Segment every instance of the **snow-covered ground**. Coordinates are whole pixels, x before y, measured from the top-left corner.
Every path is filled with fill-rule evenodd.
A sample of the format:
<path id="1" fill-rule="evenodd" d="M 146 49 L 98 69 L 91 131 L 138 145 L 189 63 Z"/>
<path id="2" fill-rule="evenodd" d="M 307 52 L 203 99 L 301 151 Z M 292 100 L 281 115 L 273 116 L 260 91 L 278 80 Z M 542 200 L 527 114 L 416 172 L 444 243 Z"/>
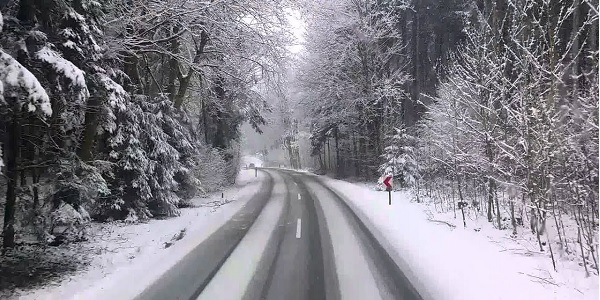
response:
<path id="1" fill-rule="evenodd" d="M 416 284 L 419 291 L 425 293 L 425 298 L 442 300 L 447 299 L 465 300 L 496 299 L 524 300 L 541 299 L 545 300 L 556 299 L 568 300 L 587 299 L 598 299 L 599 291 L 599 280 L 597 274 L 586 278 L 583 268 L 575 262 L 567 259 L 558 259 L 557 267 L 558 273 L 554 271 L 548 253 L 536 251 L 536 245 L 524 237 L 510 238 L 511 230 L 500 231 L 495 229 L 482 218 L 478 220 L 468 220 L 468 227 L 464 230 L 460 216 L 455 220 L 453 214 L 433 214 L 426 205 L 411 202 L 412 197 L 409 193 L 398 191 L 393 193 L 393 204 L 388 206 L 388 193 L 375 190 L 363 184 L 355 184 L 327 178 L 323 178 L 339 195 L 343 196 L 353 209 L 366 224 L 404 270 L 409 270 L 407 276 Z"/>
<path id="2" fill-rule="evenodd" d="M 122 297 L 124 291 L 123 287 L 127 286 L 132 295 L 149 284 L 185 255 L 195 246 L 215 231 L 235 214 L 260 187 L 260 182 L 265 175 L 261 173 L 255 178 L 253 170 L 242 170 L 234 186 L 224 190 L 222 199 L 220 191 L 205 198 L 195 198 L 192 202 L 196 207 L 182 209 L 181 216 L 162 220 L 152 220 L 146 223 L 134 224 L 115 223 L 101 224 L 92 224 L 92 235 L 89 241 L 84 243 L 80 249 L 94 253 L 90 266 L 68 277 L 38 289 L 17 292 L 18 299 L 86 299 L 112 290 L 120 292 Z"/>

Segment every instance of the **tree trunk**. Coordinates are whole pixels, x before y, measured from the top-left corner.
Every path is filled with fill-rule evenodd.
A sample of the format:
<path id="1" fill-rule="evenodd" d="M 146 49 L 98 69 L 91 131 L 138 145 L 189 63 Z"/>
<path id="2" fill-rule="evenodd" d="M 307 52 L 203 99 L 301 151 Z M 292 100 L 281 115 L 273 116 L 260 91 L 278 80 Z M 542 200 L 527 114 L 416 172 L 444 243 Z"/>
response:
<path id="1" fill-rule="evenodd" d="M 325 168 L 323 160 L 323 157 L 321 156 L 321 152 L 320 150 L 318 156 L 319 160 L 319 164 L 320 168 L 318 169 L 323 170 L 325 169 Z"/>
<path id="2" fill-rule="evenodd" d="M 496 187 L 494 186 L 496 185 L 494 180 L 490 177 L 487 178 L 488 184 L 488 193 L 487 216 L 488 222 L 493 222 L 493 208 L 495 191 Z"/>
<path id="3" fill-rule="evenodd" d="M 559 224 L 556 211 L 556 202 L 553 200 L 551 200 L 552 204 L 552 215 L 555 222 L 555 225 L 559 239 L 560 245 L 559 243 L 560 247 L 559 249 L 563 249 L 564 247 L 563 238 Z M 551 192 L 550 195 L 551 199 L 554 199 L 555 195 L 554 196 L 554 192 Z M 553 190 L 552 186 L 550 186 L 550 190 L 553 191 Z"/>
<path id="4" fill-rule="evenodd" d="M 96 135 L 97 125 L 97 119 L 99 107 L 100 102 L 98 96 L 94 95 L 89 97 L 86 108 L 84 126 L 84 131 L 82 135 L 82 139 L 80 147 L 78 150 L 78 155 L 82 161 L 86 162 L 91 160 L 93 156 L 92 151 Z"/>
<path id="5" fill-rule="evenodd" d="M 457 177 L 457 186 L 459 198 L 460 203 L 461 202 L 466 202 L 464 198 L 462 187 L 462 185 L 463 179 L 462 181 L 461 176 L 460 173 Z"/>
<path id="6" fill-rule="evenodd" d="M 180 83 L 178 91 L 174 98 L 174 106 L 176 109 L 180 109 L 183 103 L 184 98 L 190 83 L 191 79 L 194 74 L 194 72 L 192 68 L 190 68 L 187 75 L 181 78 L 180 79 Z"/>
<path id="7" fill-rule="evenodd" d="M 580 70 L 580 66 L 579 62 L 583 60 L 582 55 L 579 55 L 580 47 L 579 39 L 578 35 L 581 28 L 580 15 L 581 0 L 574 0 L 573 6 L 574 8 L 572 16 L 572 28 L 570 40 L 574 43 L 571 47 L 572 71 L 571 77 L 574 78 L 572 83 L 573 85 L 571 89 L 573 92 L 573 98 L 577 99 L 579 91 L 579 81 L 584 78 L 581 75 L 581 79 L 578 78 L 581 73 Z M 590 27 L 596 27 L 595 25 Z"/>
<path id="8" fill-rule="evenodd" d="M 511 223 L 513 230 L 512 235 L 515 236 L 517 235 L 517 224 L 515 216 L 515 211 L 513 198 L 512 197 L 509 199 L 510 211 L 511 219 Z"/>
<path id="9" fill-rule="evenodd" d="M 295 149 L 295 154 L 296 158 L 297 166 L 298 169 L 302 169 L 302 165 L 301 161 L 300 154 L 299 146 L 295 146 L 294 151 Z"/>
<path id="10" fill-rule="evenodd" d="M 361 167 L 361 169 L 363 173 L 361 178 L 365 179 L 369 176 L 368 175 L 369 170 L 367 162 L 367 149 L 365 135 L 365 131 L 362 127 L 360 132 L 359 139 L 359 146 L 360 160 L 359 160 Z"/>
<path id="11" fill-rule="evenodd" d="M 40 176 L 38 175 L 37 168 L 33 168 L 32 170 L 33 196 L 33 209 L 36 211 L 36 215 L 40 206 L 39 203 L 39 189 L 37 185 L 38 185 Z"/>
<path id="12" fill-rule="evenodd" d="M 201 102 L 202 108 L 202 118 L 204 133 L 205 142 L 208 146 L 210 139 L 208 133 L 208 122 L 207 118 L 208 118 L 206 101 L 202 100 L 202 104 Z"/>
<path id="13" fill-rule="evenodd" d="M 453 178 L 450 178 L 451 192 L 452 206 L 454 218 L 455 219 L 457 218 L 456 209 L 455 193 L 454 180 Z"/>
<path id="14" fill-rule="evenodd" d="M 354 163 L 355 175 L 358 179 L 360 175 L 360 173 L 359 154 L 358 153 L 358 143 L 356 137 L 356 132 L 353 131 L 353 138 L 352 142 L 353 148 L 353 157 Z"/>
<path id="15" fill-rule="evenodd" d="M 411 61 L 413 65 L 412 76 L 413 74 L 411 101 L 406 101 L 404 112 L 404 122 L 407 127 L 412 126 L 415 122 L 416 118 L 414 117 L 416 105 L 419 100 L 421 90 L 420 84 L 423 79 L 422 77 L 420 65 L 422 60 L 424 60 L 422 56 L 423 55 L 420 43 L 421 43 L 421 27 L 419 13 L 422 13 L 423 8 L 421 4 L 421 0 L 414 0 L 414 14 L 412 33 L 413 38 L 412 42 L 413 46 L 413 53 Z"/>
<path id="16" fill-rule="evenodd" d="M 125 86 L 126 90 L 130 92 L 136 93 L 143 90 L 141 87 L 141 81 L 139 72 L 138 68 L 139 58 L 136 52 L 139 50 L 139 46 L 133 46 L 130 50 L 122 51 L 121 55 L 124 57 L 124 71 L 131 81 L 131 83 Z M 126 28 L 126 32 L 130 35 L 135 35 L 134 28 L 128 25 Z"/>
<path id="17" fill-rule="evenodd" d="M 179 63 L 175 55 L 179 55 L 179 45 L 180 47 L 179 36 L 170 40 L 169 50 L 172 55 L 169 60 L 169 71 L 167 91 L 168 96 L 171 101 L 174 101 L 176 94 L 176 86 L 175 81 L 180 77 Z M 180 31 L 179 25 L 177 25 L 172 28 L 172 35 Z"/>
<path id="18" fill-rule="evenodd" d="M 581 230 L 582 232 L 582 221 L 578 216 L 578 212 L 573 212 L 574 214 L 575 220 L 577 225 L 578 237 L 577 241 L 580 245 L 581 257 L 583 261 L 583 265 L 586 273 L 586 277 L 589 277 L 589 270 L 588 270 L 586 258 L 585 253 L 583 247 L 583 240 Z M 579 212 L 580 211 L 580 207 L 578 207 Z"/>
<path id="19" fill-rule="evenodd" d="M 330 142 L 329 138 L 326 139 L 327 151 L 327 158 L 328 166 L 327 168 L 330 172 L 333 169 L 332 166 L 331 151 L 330 146 Z"/>
<path id="20" fill-rule="evenodd" d="M 14 109 L 15 113 L 12 120 L 9 123 L 6 134 L 6 139 L 4 145 L 4 160 L 6 164 L 6 174 L 7 180 L 6 199 L 4 215 L 3 238 L 3 247 L 15 247 L 15 232 L 14 228 L 16 205 L 16 192 L 18 177 L 18 172 L 17 170 L 20 152 L 19 148 L 21 137 L 21 127 L 19 123 L 20 113 L 19 114 L 20 107 L 15 107 Z"/>
<path id="21" fill-rule="evenodd" d="M 336 153 L 336 173 L 337 177 L 340 177 L 341 176 L 340 167 L 340 158 L 339 143 L 338 126 L 334 127 L 334 134 Z"/>
<path id="22" fill-rule="evenodd" d="M 597 236 L 596 231 L 595 232 L 596 227 L 593 223 L 594 221 L 590 219 L 590 213 L 586 211 L 586 225 L 587 223 L 586 230 L 586 240 L 588 244 L 588 246 L 590 250 L 590 256 L 591 256 L 594 263 L 594 267 L 597 271 L 599 270 L 597 258 L 596 260 L 596 254 L 595 237 Z M 586 206 L 589 208 L 589 205 Z"/>
<path id="23" fill-rule="evenodd" d="M 301 159 L 300 155 L 299 134 L 298 126 L 298 122 L 295 118 L 292 123 L 293 136 L 292 136 L 294 144 L 294 154 L 297 166 L 297 169 L 301 169 L 302 167 Z"/>
<path id="24" fill-rule="evenodd" d="M 558 222 L 560 226 L 557 227 L 558 230 L 562 231 L 562 235 L 566 237 L 566 233 L 562 219 L 562 214 L 561 209 L 558 209 Z M 567 241 L 565 237 L 564 244 L 564 249 L 567 254 L 570 254 L 570 252 L 568 240 Z"/>
<path id="25" fill-rule="evenodd" d="M 178 66 L 177 69 L 177 74 L 179 82 L 179 88 L 173 100 L 174 102 L 174 107 L 179 110 L 181 107 L 191 80 L 195 73 L 193 66 L 189 66 L 188 72 L 184 77 L 180 71 Z M 199 45 L 196 45 L 196 52 L 193 60 L 193 64 L 199 63 L 201 57 L 204 52 L 204 48 L 208 40 L 208 35 L 204 29 L 201 33 L 200 41 Z"/>
<path id="26" fill-rule="evenodd" d="M 504 229 L 502 228 L 501 217 L 499 205 L 499 197 L 496 196 L 495 198 L 496 208 L 496 217 L 498 229 L 500 230 Z"/>
<path id="27" fill-rule="evenodd" d="M 542 216 L 539 202 L 535 202 L 535 208 L 532 208 L 532 213 L 536 215 L 535 221 L 536 219 L 537 221 L 535 225 L 536 227 L 536 236 L 540 249 L 541 252 L 545 251 L 544 250 L 543 245 L 541 241 L 541 237 L 544 233 L 545 222 L 545 218 Z"/>

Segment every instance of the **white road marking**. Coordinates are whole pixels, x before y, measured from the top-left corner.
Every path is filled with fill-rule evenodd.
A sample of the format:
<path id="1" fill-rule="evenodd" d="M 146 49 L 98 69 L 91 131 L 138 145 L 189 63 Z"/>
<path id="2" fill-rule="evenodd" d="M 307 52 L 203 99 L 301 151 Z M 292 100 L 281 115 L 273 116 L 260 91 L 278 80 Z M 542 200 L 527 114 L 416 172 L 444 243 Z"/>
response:
<path id="1" fill-rule="evenodd" d="M 301 194 L 298 194 L 298 200 L 301 200 Z"/>
<path id="2" fill-rule="evenodd" d="M 295 182 L 293 183 L 297 186 L 298 185 L 297 182 Z"/>
<path id="3" fill-rule="evenodd" d="M 296 237 L 297 239 L 301 238 L 301 220 L 299 217 L 297 220 L 296 233 Z"/>

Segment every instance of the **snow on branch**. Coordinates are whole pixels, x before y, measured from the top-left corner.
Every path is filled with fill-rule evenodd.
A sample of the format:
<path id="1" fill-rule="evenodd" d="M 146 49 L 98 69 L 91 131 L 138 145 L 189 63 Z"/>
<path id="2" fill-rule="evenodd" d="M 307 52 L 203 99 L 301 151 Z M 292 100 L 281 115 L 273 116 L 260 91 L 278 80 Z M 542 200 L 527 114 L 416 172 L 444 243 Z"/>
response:
<path id="1" fill-rule="evenodd" d="M 117 83 L 108 76 L 100 73 L 96 76 L 98 76 L 100 81 L 108 93 L 108 102 L 112 108 L 118 108 L 122 110 L 126 110 L 125 103 L 126 98 L 127 100 L 128 95 L 121 85 Z"/>
<path id="2" fill-rule="evenodd" d="M 2 86 L 1 90 L 3 95 L 7 92 L 11 92 L 10 96 L 14 97 L 18 96 L 18 92 L 11 89 L 11 87 L 21 90 L 29 101 L 27 104 L 29 112 L 34 112 L 39 108 L 45 116 L 50 116 L 52 111 L 48 95 L 35 76 L 12 57 L 0 49 L 0 65 L 3 65 L 0 69 L 0 82 Z M 27 103 L 21 103 L 21 106 L 25 105 Z"/>
<path id="3" fill-rule="evenodd" d="M 82 94 L 79 96 L 85 97 L 89 96 L 87 86 L 85 80 L 85 72 L 80 69 L 67 59 L 63 58 L 60 54 L 55 51 L 48 48 L 48 47 L 44 47 L 36 53 L 36 57 L 41 60 L 53 66 L 53 67 L 57 72 L 62 74 L 72 82 L 72 84 L 80 88 Z"/>

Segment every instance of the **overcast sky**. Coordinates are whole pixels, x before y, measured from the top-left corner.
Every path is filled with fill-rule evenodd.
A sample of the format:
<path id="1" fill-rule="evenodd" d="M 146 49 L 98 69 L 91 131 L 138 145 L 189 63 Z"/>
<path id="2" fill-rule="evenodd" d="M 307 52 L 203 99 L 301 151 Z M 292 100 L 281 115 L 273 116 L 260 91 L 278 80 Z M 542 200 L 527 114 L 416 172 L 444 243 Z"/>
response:
<path id="1" fill-rule="evenodd" d="M 288 20 L 290 25 L 290 30 L 293 34 L 295 38 L 294 43 L 287 48 L 293 53 L 297 53 L 301 51 L 303 47 L 305 27 L 305 25 L 298 10 L 291 10 L 291 9 L 287 11 Z"/>

